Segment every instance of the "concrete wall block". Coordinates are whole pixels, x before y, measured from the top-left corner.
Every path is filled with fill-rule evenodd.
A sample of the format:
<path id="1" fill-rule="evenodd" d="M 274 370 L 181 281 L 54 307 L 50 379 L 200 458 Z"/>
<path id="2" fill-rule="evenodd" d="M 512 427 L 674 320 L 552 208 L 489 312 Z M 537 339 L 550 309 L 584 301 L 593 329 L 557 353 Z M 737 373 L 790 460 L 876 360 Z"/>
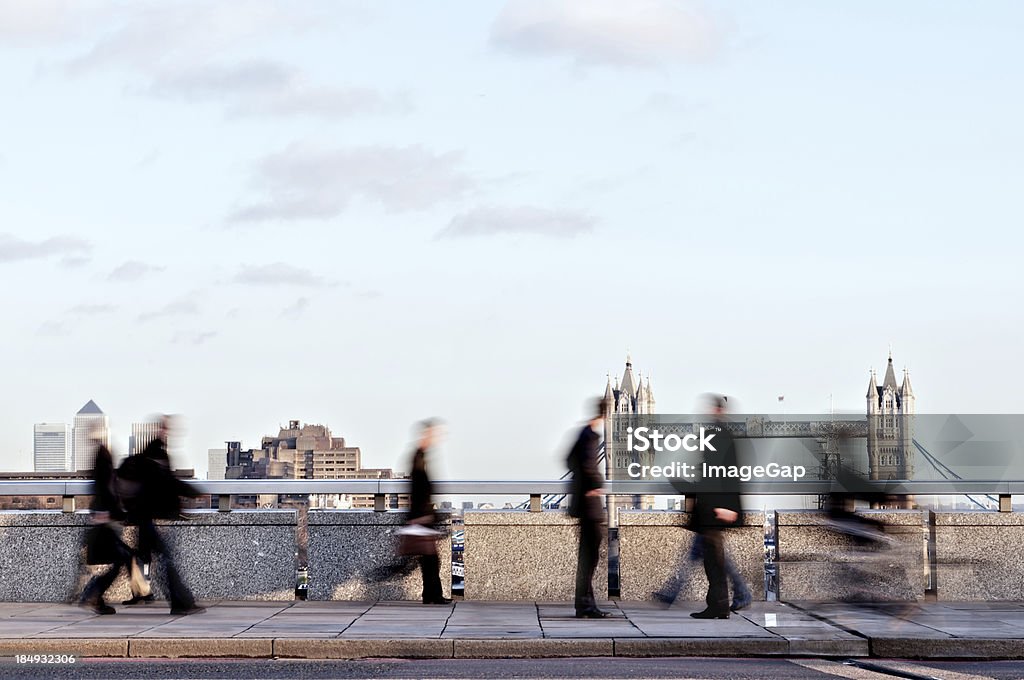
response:
<path id="1" fill-rule="evenodd" d="M 673 511 L 621 511 L 619 519 L 619 539 L 620 561 L 619 565 L 620 595 L 624 601 L 637 601 L 650 600 L 652 594 L 674 579 L 682 579 L 679 599 L 683 601 L 703 601 L 707 592 L 707 583 L 702 561 L 689 561 L 689 555 L 696 534 L 685 528 L 690 514 Z M 764 599 L 764 514 L 760 512 L 745 512 L 741 526 L 725 531 L 726 553 L 735 562 L 756 599 Z"/>
<path id="2" fill-rule="evenodd" d="M 562 511 L 535 512 L 502 510 L 465 512 L 465 599 L 470 600 L 543 600 L 562 601 L 574 599 L 577 558 L 579 542 L 577 521 Z M 599 601 L 608 597 L 607 541 L 603 541 L 594 580 L 594 592 Z"/>
<path id="3" fill-rule="evenodd" d="M 417 600 L 422 598 L 422 579 L 417 558 L 407 559 L 407 571 L 393 578 L 376 580 L 373 571 L 403 561 L 397 554 L 398 538 L 394 533 L 408 518 L 405 512 L 379 512 L 352 510 L 313 510 L 308 513 L 309 546 L 308 550 L 309 582 L 308 598 L 312 600 Z M 451 558 L 450 515 L 438 512 L 439 526 L 445 537 L 436 544 L 441 564 L 441 581 L 446 597 L 450 597 L 451 577 Z"/>

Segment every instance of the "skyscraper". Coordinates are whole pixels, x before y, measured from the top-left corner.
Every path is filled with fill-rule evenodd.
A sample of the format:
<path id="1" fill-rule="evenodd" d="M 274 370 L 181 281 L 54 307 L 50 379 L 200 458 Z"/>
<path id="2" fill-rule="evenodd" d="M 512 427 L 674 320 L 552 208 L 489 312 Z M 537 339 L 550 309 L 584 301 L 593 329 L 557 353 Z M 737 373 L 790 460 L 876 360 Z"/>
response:
<path id="1" fill-rule="evenodd" d="M 94 401 L 90 400 L 76 414 L 73 421 L 73 450 L 73 470 L 87 470 L 93 468 L 95 452 L 92 438 L 95 433 L 105 446 L 109 447 L 109 420 L 107 416 Z"/>
<path id="2" fill-rule="evenodd" d="M 34 472 L 58 472 L 69 471 L 72 463 L 71 456 L 71 439 L 68 425 L 64 423 L 54 424 L 41 423 L 34 425 L 34 442 L 33 446 L 34 456 Z"/>
<path id="3" fill-rule="evenodd" d="M 129 439 L 129 455 L 135 455 L 141 453 L 149 443 L 156 439 L 159 433 L 160 424 L 156 421 L 147 421 L 145 422 L 135 422 L 131 424 L 131 433 Z"/>

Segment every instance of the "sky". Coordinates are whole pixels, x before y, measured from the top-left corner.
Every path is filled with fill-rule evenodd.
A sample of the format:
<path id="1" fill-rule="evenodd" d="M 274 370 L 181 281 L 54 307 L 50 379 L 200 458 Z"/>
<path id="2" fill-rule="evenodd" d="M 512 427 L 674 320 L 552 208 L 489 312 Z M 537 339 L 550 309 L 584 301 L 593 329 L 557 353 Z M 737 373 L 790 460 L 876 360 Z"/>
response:
<path id="1" fill-rule="evenodd" d="M 1022 248 L 1024 7 L 1019 3 L 748 2 L 511 0 L 507 2 L 110 2 L 95 0 L 0 0 L 0 282 L 3 304 L 0 470 L 31 470 L 33 423 L 68 421 L 91 398 L 111 417 L 114 449 L 125 454 L 130 424 L 157 412 L 183 414 L 175 464 L 206 474 L 207 450 L 233 439 L 250 448 L 290 419 L 325 424 L 363 452 L 364 465 L 406 468 L 412 423 L 432 415 L 448 423 L 433 475 L 453 479 L 550 479 L 563 472 L 566 438 L 609 375 L 621 375 L 627 351 L 652 384 L 660 413 L 690 413 L 707 390 L 725 393 L 745 412 L 785 411 L 862 413 L 870 369 L 883 373 L 890 346 L 897 370 L 910 369 L 920 412 L 1022 412 Z"/>

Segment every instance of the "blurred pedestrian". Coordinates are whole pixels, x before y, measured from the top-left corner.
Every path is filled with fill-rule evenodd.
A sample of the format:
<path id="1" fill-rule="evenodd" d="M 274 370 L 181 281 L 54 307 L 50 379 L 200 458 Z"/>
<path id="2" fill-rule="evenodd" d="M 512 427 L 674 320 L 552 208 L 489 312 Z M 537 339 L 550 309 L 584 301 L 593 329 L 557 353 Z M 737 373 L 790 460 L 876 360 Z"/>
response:
<path id="1" fill-rule="evenodd" d="M 442 535 L 432 528 L 436 520 L 432 496 L 432 484 L 427 469 L 427 456 L 441 434 L 440 423 L 432 418 L 420 423 L 417 446 L 412 456 L 410 476 L 411 483 L 409 517 L 407 524 L 400 532 L 400 552 L 405 555 L 419 555 L 423 586 L 422 599 L 423 604 L 450 604 L 451 600 L 444 595 L 440 578 L 440 559 L 437 552 L 436 541 Z"/>
<path id="2" fill-rule="evenodd" d="M 736 525 L 742 513 L 739 494 L 734 482 L 721 478 L 701 480 L 706 489 L 696 494 L 694 508 L 690 518 L 690 528 L 696 532 L 703 545 L 703 563 L 709 586 L 706 597 L 706 608 L 699 612 L 690 613 L 691 617 L 701 619 L 728 619 L 730 614 L 729 585 L 726 564 L 723 529 Z M 726 424 L 725 417 L 727 398 L 720 395 L 709 395 L 710 409 L 716 431 L 714 445 L 716 453 L 713 463 L 727 467 L 738 465 L 735 444 Z"/>
<path id="3" fill-rule="evenodd" d="M 579 520 L 579 539 L 575 591 L 576 618 L 604 618 L 610 616 L 609 612 L 598 609 L 593 589 L 593 578 L 598 562 L 605 526 L 605 513 L 603 501 L 603 479 L 598 466 L 598 453 L 605 414 L 605 401 L 599 397 L 592 404 L 587 423 L 582 428 L 567 457 L 567 464 L 572 476 L 569 515 Z"/>
<path id="4" fill-rule="evenodd" d="M 100 437 L 99 429 L 90 434 L 92 442 L 96 447 L 95 461 L 93 471 L 93 497 L 91 505 L 91 526 L 86 535 L 86 563 L 90 565 L 110 565 L 107 570 L 94 576 L 85 587 L 81 599 L 81 605 L 90 608 L 97 614 L 108 615 L 116 613 L 114 608 L 106 604 L 104 596 L 122 569 L 128 569 L 133 553 L 122 540 L 120 522 L 124 520 L 125 515 L 116 486 L 116 475 L 111 452 Z"/>
<path id="5" fill-rule="evenodd" d="M 167 450 L 167 443 L 170 421 L 168 416 L 163 416 L 158 421 L 157 434 L 137 456 L 131 456 L 122 463 L 118 473 L 132 493 L 124 495 L 130 522 L 137 524 L 139 534 L 137 553 L 140 561 L 144 563 L 152 562 L 154 554 L 159 555 L 170 602 L 172 616 L 200 613 L 206 610 L 196 604 L 193 594 L 181 578 L 173 559 L 172 550 L 155 525 L 155 519 L 178 520 L 181 514 L 181 496 L 197 496 L 188 485 L 173 474 Z M 148 599 L 133 593 L 133 598 L 124 604 L 131 604 Z"/>

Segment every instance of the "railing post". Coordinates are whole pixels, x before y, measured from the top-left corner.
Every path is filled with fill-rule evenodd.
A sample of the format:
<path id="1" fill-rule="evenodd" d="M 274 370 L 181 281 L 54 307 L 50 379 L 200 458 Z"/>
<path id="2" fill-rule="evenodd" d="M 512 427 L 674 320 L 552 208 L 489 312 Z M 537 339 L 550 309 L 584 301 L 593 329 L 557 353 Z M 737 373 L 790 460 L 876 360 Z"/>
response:
<path id="1" fill-rule="evenodd" d="M 218 512 L 231 512 L 231 494 L 220 494 L 218 497 Z"/>
<path id="2" fill-rule="evenodd" d="M 76 502 L 74 496 L 63 496 L 63 502 L 62 511 L 65 513 L 74 513 L 76 510 Z"/>
<path id="3" fill-rule="evenodd" d="M 378 493 L 374 495 L 374 512 L 386 512 L 386 494 Z"/>
<path id="4" fill-rule="evenodd" d="M 530 497 L 529 512 L 542 512 L 542 505 L 541 501 L 542 499 L 540 494 L 531 494 Z"/>
<path id="5" fill-rule="evenodd" d="M 999 494 L 999 512 L 1007 513 L 1012 512 L 1012 495 L 1008 494 Z"/>

